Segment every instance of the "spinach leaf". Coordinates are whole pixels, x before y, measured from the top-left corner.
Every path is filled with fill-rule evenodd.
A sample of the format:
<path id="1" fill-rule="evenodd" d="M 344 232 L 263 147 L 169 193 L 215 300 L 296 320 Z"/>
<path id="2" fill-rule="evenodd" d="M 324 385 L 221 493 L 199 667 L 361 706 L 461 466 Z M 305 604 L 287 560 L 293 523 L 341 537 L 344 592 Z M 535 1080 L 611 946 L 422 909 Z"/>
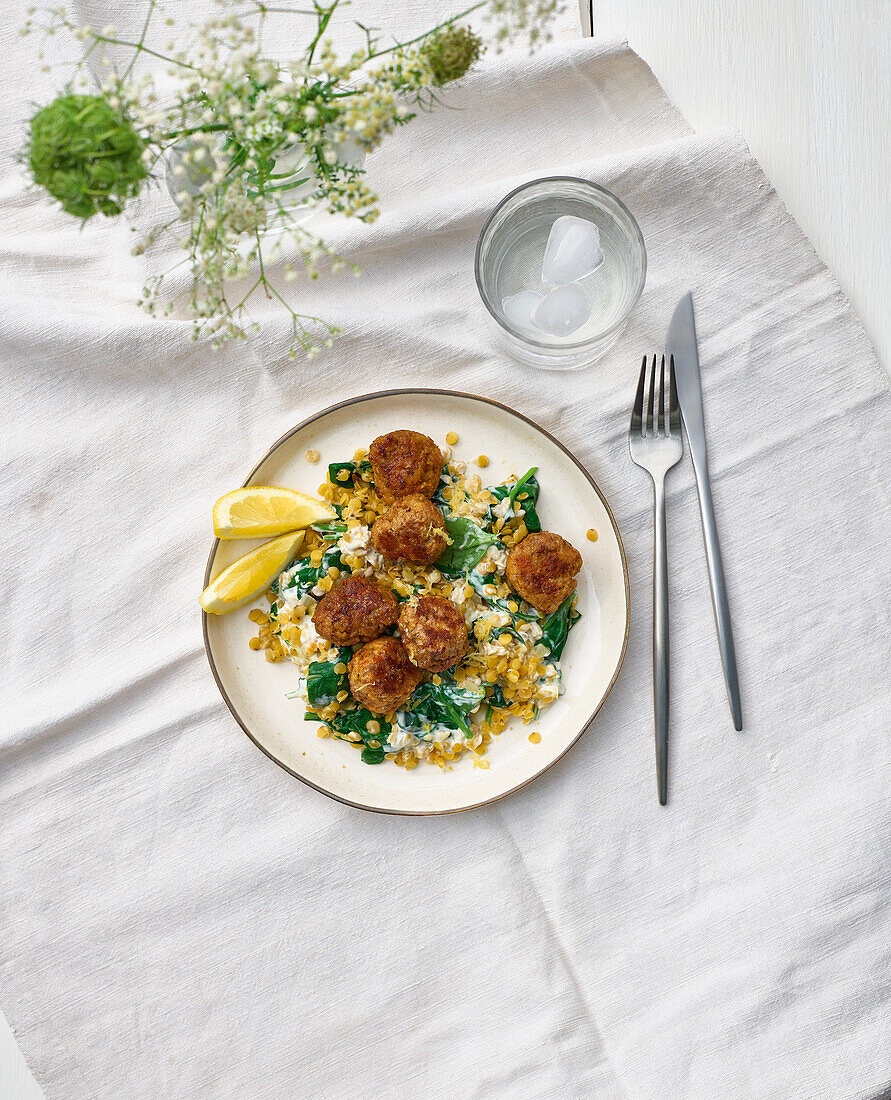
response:
<path id="1" fill-rule="evenodd" d="M 407 602 L 424 591 L 424 586 L 420 584 L 414 584 L 410 586 L 410 591 L 404 595 L 401 593 L 393 590 L 399 604 Z M 395 627 L 384 630 L 384 633 L 394 633 Z"/>
<path id="2" fill-rule="evenodd" d="M 505 698 L 501 685 L 497 683 L 492 686 L 490 695 L 485 699 L 486 705 L 485 719 L 486 723 L 490 722 L 496 709 L 503 709 L 509 707 L 511 703 Z"/>
<path id="3" fill-rule="evenodd" d="M 521 508 L 523 511 L 523 521 L 529 533 L 542 531 L 542 526 L 537 512 L 536 505 L 538 494 L 538 484 L 536 480 L 535 485 L 535 495 L 528 489 L 528 485 L 517 497 L 514 505 L 514 509 Z M 523 499 L 524 495 L 527 491 L 529 492 L 528 499 Z"/>
<path id="4" fill-rule="evenodd" d="M 542 631 L 541 643 L 549 649 L 554 659 L 559 661 L 567 640 L 570 628 L 581 618 L 580 613 L 573 608 L 575 593 L 571 593 L 551 615 L 544 619 L 541 625 Z"/>
<path id="5" fill-rule="evenodd" d="M 488 490 L 499 501 L 509 498 L 510 505 L 505 515 L 505 520 L 514 517 L 518 509 L 524 510 L 524 522 L 528 531 L 541 531 L 541 524 L 536 509 L 537 502 L 540 494 L 540 486 L 535 475 L 538 467 L 533 467 L 513 484 L 504 484 L 493 487 Z M 488 517 L 490 522 L 495 520 L 494 506 L 490 506 Z"/>
<path id="6" fill-rule="evenodd" d="M 471 736 L 471 728 L 468 716 L 483 700 L 484 692 L 483 688 L 462 688 L 450 677 L 437 685 L 430 681 L 423 683 L 416 688 L 403 710 L 399 711 L 399 726 L 409 731 L 428 730 L 433 727 L 442 727 L 461 730 L 467 738 Z"/>
<path id="7" fill-rule="evenodd" d="M 538 467 L 532 467 L 509 488 L 508 496 L 512 506 L 514 505 L 520 495 L 524 492 L 535 495 L 531 498 L 537 500 L 539 489 L 537 480 L 535 476 Z"/>
<path id="8" fill-rule="evenodd" d="M 325 722 L 338 737 L 348 733 L 357 733 L 361 738 L 363 746 L 361 756 L 362 762 L 370 765 L 383 763 L 386 753 L 385 745 L 392 727 L 380 716 L 374 714 L 365 708 L 358 708 L 353 710 L 341 712 Z M 380 732 L 375 734 L 370 733 L 367 728 L 367 723 L 374 719 L 380 724 Z M 305 721 L 323 721 L 318 715 L 308 710 L 305 714 Z M 371 741 L 379 743 L 373 746 L 367 743 Z"/>
<path id="9" fill-rule="evenodd" d="M 339 692 L 348 689 L 347 673 L 336 673 L 336 665 L 341 662 L 347 665 L 352 655 L 352 649 L 348 647 L 339 648 L 337 659 L 333 661 L 317 662 L 311 663 L 307 671 L 306 688 L 308 702 L 314 706 L 323 706 L 333 702 Z"/>
<path id="10" fill-rule="evenodd" d="M 276 581 L 273 590 L 277 592 L 286 591 L 301 597 L 310 593 L 312 589 L 331 567 L 343 568 L 340 551 L 331 546 L 324 554 L 320 566 L 314 566 L 309 557 L 299 559 L 289 571 L 291 579 L 281 588 Z"/>
<path id="11" fill-rule="evenodd" d="M 447 532 L 452 541 L 436 563 L 436 568 L 447 575 L 456 576 L 473 569 L 485 555 L 488 548 L 498 542 L 497 537 L 485 531 L 467 517 L 450 517 L 445 519 Z"/>
<path id="12" fill-rule="evenodd" d="M 308 556 L 306 559 L 297 558 L 288 563 L 287 567 L 281 571 L 283 572 L 289 572 L 310 564 Z M 280 595 L 281 591 L 280 581 L 281 573 L 268 585 L 270 590 L 277 596 Z M 273 604 L 270 608 L 270 613 L 274 613 L 276 604 Z M 285 587 L 291 588 L 290 584 Z"/>
<path id="13" fill-rule="evenodd" d="M 373 765 L 383 763 L 385 759 L 386 753 L 383 743 L 377 746 L 372 746 L 364 743 L 361 755 L 362 762 L 368 765 Z"/>
<path id="14" fill-rule="evenodd" d="M 312 525 L 312 529 L 322 536 L 326 541 L 337 542 L 340 538 L 348 529 L 346 524 L 334 521 L 329 521 Z"/>
<path id="15" fill-rule="evenodd" d="M 360 462 L 336 462 L 328 465 L 328 480 L 335 485 L 347 485 L 357 475 L 363 473 L 370 473 L 372 468 L 371 464 L 367 459 Z M 348 471 L 350 476 L 342 479 L 337 476 L 344 471 Z"/>
<path id="16" fill-rule="evenodd" d="M 442 474 L 436 490 L 432 497 L 432 501 L 441 509 L 447 518 L 451 510 L 449 503 L 443 496 L 443 490 L 451 486 L 451 477 L 447 478 L 445 474 Z"/>
<path id="17" fill-rule="evenodd" d="M 497 709 L 504 709 L 510 705 L 504 695 L 500 684 L 493 684 L 491 695 L 486 700 L 489 707 Z"/>
<path id="18" fill-rule="evenodd" d="M 506 634 L 521 645 L 527 645 L 526 641 L 514 626 L 508 625 L 504 625 L 499 627 L 494 627 L 491 632 L 491 636 L 498 637 L 502 634 Z"/>
<path id="19" fill-rule="evenodd" d="M 466 580 L 489 606 L 509 614 L 513 623 L 520 621 L 535 621 L 539 619 L 539 614 L 531 606 L 527 611 L 519 610 L 515 612 L 510 609 L 508 600 L 498 597 L 487 595 L 484 590 L 486 585 L 498 583 L 499 578 L 493 574 L 486 576 L 481 576 L 478 572 L 472 571 L 466 574 Z M 521 602 L 520 596 L 516 596 L 513 602 L 520 608 Z"/>

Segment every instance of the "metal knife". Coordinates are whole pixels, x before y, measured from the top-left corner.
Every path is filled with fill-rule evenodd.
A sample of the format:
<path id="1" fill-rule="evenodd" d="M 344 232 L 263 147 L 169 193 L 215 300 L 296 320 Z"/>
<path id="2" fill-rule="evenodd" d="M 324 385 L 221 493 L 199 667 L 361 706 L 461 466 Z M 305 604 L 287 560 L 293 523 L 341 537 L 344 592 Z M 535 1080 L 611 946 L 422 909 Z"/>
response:
<path id="1" fill-rule="evenodd" d="M 712 503 L 708 469 L 700 373 L 692 298 L 689 291 L 680 301 L 671 320 L 666 345 L 666 354 L 674 357 L 675 377 L 680 407 L 692 457 L 698 492 L 712 601 L 722 664 L 734 727 L 738 731 L 742 729 L 741 705 L 736 660 L 724 574 Z"/>

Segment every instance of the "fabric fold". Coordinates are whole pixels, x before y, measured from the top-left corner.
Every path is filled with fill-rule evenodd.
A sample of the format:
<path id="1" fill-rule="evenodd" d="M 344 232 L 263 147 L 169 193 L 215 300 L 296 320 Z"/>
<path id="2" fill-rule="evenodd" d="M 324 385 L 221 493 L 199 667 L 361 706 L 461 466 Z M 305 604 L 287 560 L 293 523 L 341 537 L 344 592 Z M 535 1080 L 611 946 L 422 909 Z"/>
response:
<path id="1" fill-rule="evenodd" d="M 216 353 L 187 341 L 187 320 L 147 321 L 132 304 L 147 268 L 126 252 L 127 226 L 88 224 L 80 234 L 26 189 L 19 168 L 5 160 L 0 178 L 0 347 L 4 420 L 0 490 L 7 524 L 0 615 L 7 656 L 0 729 L 0 998 L 49 1100 L 100 1097 L 413 1098 L 578 1097 L 872 1100 L 887 1087 L 891 806 L 887 464 L 891 394 L 856 317 L 737 134 L 692 134 L 642 61 L 622 43 L 561 43 L 535 56 L 492 57 L 449 98 L 456 109 L 416 120 L 368 162 L 385 210 L 371 229 L 324 225 L 363 275 L 330 274 L 291 293 L 345 332 L 311 367 L 283 353 L 284 318 L 264 308 L 258 337 Z M 499 806 L 452 818 L 395 819 L 353 811 L 303 787 L 259 753 L 231 720 L 203 660 L 197 602 L 210 542 L 209 508 L 289 426 L 341 398 L 399 385 L 445 387 L 493 396 L 535 419 L 578 454 L 609 500 L 626 544 L 633 620 L 625 668 L 593 727 L 555 768 Z M 509 363 L 489 332 L 472 277 L 475 240 L 490 208 L 517 182 L 548 174 L 580 174 L 616 192 L 639 220 L 648 250 L 648 286 L 621 339 L 595 368 L 547 376 Z M 660 351 L 676 300 L 694 291 L 714 492 L 738 650 L 746 731 L 731 730 L 716 646 L 693 478 L 688 459 L 668 478 L 673 693 L 670 806 L 656 805 L 651 715 L 651 487 L 628 458 L 625 432 L 641 355 Z M 23 74 L 29 54 L 16 47 L 11 65 Z M 6 110 L 24 112 L 21 90 Z"/>

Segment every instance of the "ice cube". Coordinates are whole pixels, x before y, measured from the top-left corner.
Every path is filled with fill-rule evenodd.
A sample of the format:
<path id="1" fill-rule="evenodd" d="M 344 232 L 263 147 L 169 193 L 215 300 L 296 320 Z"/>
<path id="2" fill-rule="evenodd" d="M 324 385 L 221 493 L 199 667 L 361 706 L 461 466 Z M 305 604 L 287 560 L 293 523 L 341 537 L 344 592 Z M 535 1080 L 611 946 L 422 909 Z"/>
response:
<path id="1" fill-rule="evenodd" d="M 502 309 L 507 320 L 517 328 L 528 331 L 534 331 L 535 326 L 531 319 L 532 312 L 544 296 L 531 290 L 523 290 L 515 294 L 502 299 Z"/>
<path id="2" fill-rule="evenodd" d="M 576 283 L 570 283 L 555 288 L 542 298 L 532 312 L 531 321 L 540 330 L 554 336 L 567 336 L 579 329 L 589 319 L 591 306 L 588 296 L 584 289 Z"/>
<path id="3" fill-rule="evenodd" d="M 548 286 L 554 287 L 578 281 L 595 271 L 603 262 L 604 257 L 600 247 L 600 235 L 597 226 L 588 220 L 570 215 L 564 215 L 555 220 L 550 231 L 542 264 L 542 281 Z"/>

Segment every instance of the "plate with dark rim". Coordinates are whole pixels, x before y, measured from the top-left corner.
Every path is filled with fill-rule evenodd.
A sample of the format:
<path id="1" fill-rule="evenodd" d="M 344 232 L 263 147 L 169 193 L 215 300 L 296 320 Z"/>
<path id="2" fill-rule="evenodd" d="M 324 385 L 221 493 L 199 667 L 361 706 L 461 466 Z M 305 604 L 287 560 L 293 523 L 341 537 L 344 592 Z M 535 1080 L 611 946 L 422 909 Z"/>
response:
<path id="1" fill-rule="evenodd" d="M 452 457 L 467 461 L 469 471 L 480 452 L 489 456 L 483 484 L 497 484 L 536 465 L 542 490 L 538 510 L 544 529 L 557 532 L 579 549 L 584 563 L 578 579 L 578 609 L 583 616 L 570 633 L 561 661 L 564 693 L 528 726 L 515 717 L 489 747 L 485 767 L 474 767 L 471 753 L 447 768 L 423 764 L 410 771 L 387 761 L 379 765 L 364 765 L 355 747 L 338 739 L 317 737 L 318 725 L 304 720 L 304 703 L 286 696 L 299 685 L 296 669 L 287 661 L 272 663 L 247 645 L 256 630 L 246 607 L 222 616 L 203 616 L 204 642 L 212 673 L 232 716 L 257 747 L 291 775 L 324 794 L 349 805 L 376 812 L 413 815 L 444 814 L 480 807 L 519 790 L 557 762 L 592 725 L 619 673 L 627 646 L 630 612 L 628 573 L 621 537 L 607 501 L 589 473 L 564 445 L 526 416 L 491 399 L 447 390 L 401 389 L 363 395 L 334 405 L 297 425 L 276 442 L 251 471 L 244 484 L 283 485 L 316 495 L 328 462 L 349 458 L 381 433 L 405 427 L 424 432 L 444 447 L 447 432 L 458 433 Z M 214 540 L 209 556 L 204 584 L 258 542 Z M 321 452 L 318 464 L 309 464 L 304 455 L 311 449 Z M 589 528 L 597 532 L 596 542 L 586 538 Z M 529 742 L 531 732 L 540 733 L 540 742 Z"/>

